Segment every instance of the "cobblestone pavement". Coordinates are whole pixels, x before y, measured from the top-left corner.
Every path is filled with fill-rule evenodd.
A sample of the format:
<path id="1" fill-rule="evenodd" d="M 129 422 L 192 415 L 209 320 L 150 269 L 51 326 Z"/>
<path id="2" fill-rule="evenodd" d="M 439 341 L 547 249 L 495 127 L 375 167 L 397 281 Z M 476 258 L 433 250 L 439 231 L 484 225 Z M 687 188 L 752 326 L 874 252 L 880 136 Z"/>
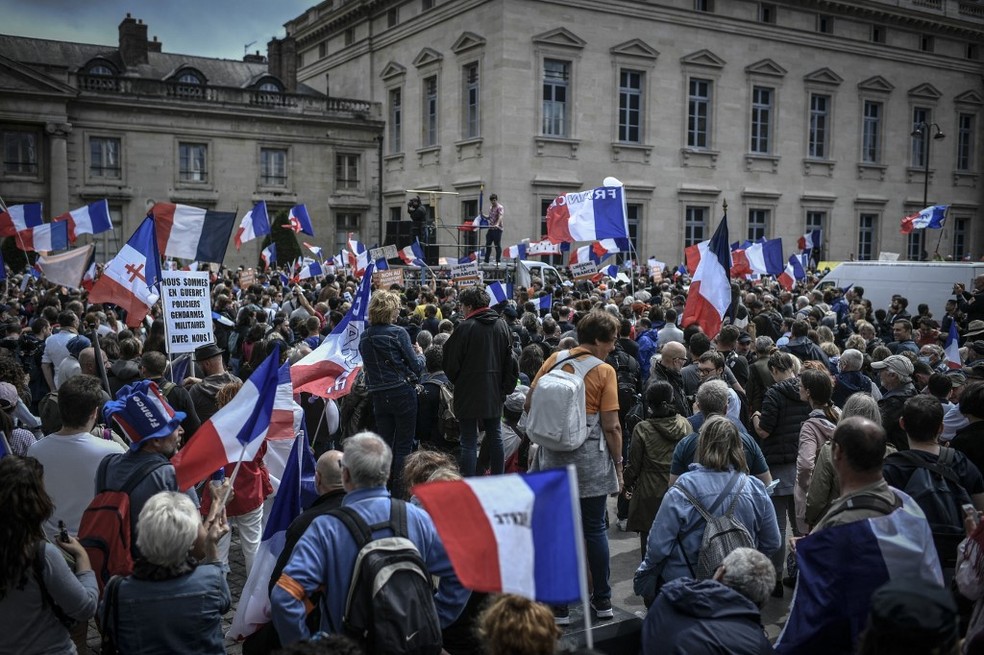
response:
<path id="1" fill-rule="evenodd" d="M 638 534 L 633 532 L 620 532 L 615 525 L 615 500 L 610 498 L 609 513 L 611 521 L 609 536 L 611 563 L 612 601 L 614 605 L 630 613 L 644 616 L 645 609 L 641 599 L 633 593 L 632 584 L 633 574 L 641 559 Z M 234 603 L 223 619 L 223 631 L 228 630 L 242 589 L 246 580 L 246 573 L 237 535 L 234 530 L 230 552 L 231 571 L 227 579 Z M 783 599 L 770 598 L 763 610 L 763 622 L 770 640 L 775 641 L 786 619 L 793 591 L 787 588 Z M 100 638 L 94 622 L 90 621 L 88 637 L 89 655 L 99 655 Z M 240 655 L 241 645 L 227 641 L 227 654 Z"/>

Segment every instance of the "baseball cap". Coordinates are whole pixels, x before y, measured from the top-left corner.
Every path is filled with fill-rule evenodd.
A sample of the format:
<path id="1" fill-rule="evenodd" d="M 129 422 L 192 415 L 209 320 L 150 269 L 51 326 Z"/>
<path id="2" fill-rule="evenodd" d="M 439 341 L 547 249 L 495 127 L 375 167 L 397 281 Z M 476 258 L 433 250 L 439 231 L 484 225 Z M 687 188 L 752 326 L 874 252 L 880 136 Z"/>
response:
<path id="1" fill-rule="evenodd" d="M 913 363 L 907 358 L 901 355 L 892 355 L 881 361 L 872 362 L 871 367 L 875 370 L 889 369 L 892 372 L 902 377 L 908 377 L 912 375 L 914 371 Z"/>
<path id="2" fill-rule="evenodd" d="M 16 389 L 10 382 L 0 382 L 0 409 L 8 409 L 13 407 L 17 404 L 19 397 Z"/>

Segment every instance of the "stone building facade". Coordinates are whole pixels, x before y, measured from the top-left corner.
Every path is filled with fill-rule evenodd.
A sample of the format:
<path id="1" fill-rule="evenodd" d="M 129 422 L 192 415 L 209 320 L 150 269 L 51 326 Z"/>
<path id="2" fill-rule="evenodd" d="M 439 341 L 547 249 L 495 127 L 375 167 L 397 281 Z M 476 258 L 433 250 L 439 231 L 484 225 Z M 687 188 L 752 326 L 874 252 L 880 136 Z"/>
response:
<path id="1" fill-rule="evenodd" d="M 0 137 L 4 146 L 0 195 L 7 204 L 43 201 L 46 219 L 96 200 L 108 197 L 115 230 L 95 237 L 98 261 L 107 261 L 130 235 L 155 200 L 245 214 L 255 201 L 265 200 L 271 213 L 305 202 L 315 228 L 314 242 L 330 252 L 349 230 L 370 241 L 379 211 L 378 156 L 383 124 L 378 103 L 331 97 L 297 81 L 294 42 L 275 39 L 268 44 L 268 58 L 254 53 L 238 61 L 165 53 L 156 37 L 149 41 L 147 25 L 128 15 L 119 26 L 119 44 L 107 46 L 0 35 Z M 256 265 L 260 240 L 246 244 L 240 253 L 230 244 L 226 265 Z"/>
<path id="2" fill-rule="evenodd" d="M 787 255 L 807 229 L 822 228 L 825 260 L 877 258 L 882 251 L 915 258 L 934 254 L 941 232 L 899 234 L 900 218 L 922 207 L 928 168 L 927 203 L 952 205 L 938 250 L 942 257 L 981 257 L 984 252 L 982 161 L 984 4 L 970 0 L 820 0 L 764 2 L 733 0 L 326 0 L 286 24 L 288 39 L 296 44 L 298 80 L 322 92 L 381 103 L 385 122 L 383 202 L 387 218 L 404 217 L 407 188 L 459 193 L 439 200 L 439 214 L 450 224 L 475 215 L 482 190 L 497 193 L 506 210 L 504 245 L 544 234 L 544 209 L 558 194 L 597 186 L 611 174 L 626 185 L 631 229 L 639 255 L 679 263 L 685 246 L 710 237 L 727 203 L 731 240 L 783 237 Z"/>

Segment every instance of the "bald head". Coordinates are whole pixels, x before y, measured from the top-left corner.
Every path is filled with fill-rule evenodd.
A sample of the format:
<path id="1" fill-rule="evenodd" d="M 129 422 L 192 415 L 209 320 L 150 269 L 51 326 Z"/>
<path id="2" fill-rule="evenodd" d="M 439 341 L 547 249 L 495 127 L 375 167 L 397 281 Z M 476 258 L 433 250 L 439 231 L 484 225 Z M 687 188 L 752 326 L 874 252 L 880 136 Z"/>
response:
<path id="1" fill-rule="evenodd" d="M 340 451 L 333 450 L 325 452 L 318 460 L 316 467 L 316 484 L 319 495 L 323 495 L 329 492 L 342 489 L 342 470 L 339 462 L 344 454 Z"/>
<path id="2" fill-rule="evenodd" d="M 885 452 L 886 434 L 883 428 L 869 419 L 858 416 L 851 416 L 839 422 L 832 436 L 833 447 L 839 452 L 834 453 L 835 462 L 842 460 L 853 472 L 860 473 L 881 474 Z"/>
<path id="3" fill-rule="evenodd" d="M 669 341 L 663 347 L 661 351 L 661 363 L 665 368 L 679 372 L 685 363 L 686 349 L 684 345 L 675 341 Z"/>
<path id="4" fill-rule="evenodd" d="M 83 374 L 90 375 L 98 377 L 99 374 L 96 367 L 95 348 L 90 346 L 80 351 L 78 358 L 80 369 Z M 102 357 L 105 363 L 107 360 L 107 355 L 103 350 Z"/>

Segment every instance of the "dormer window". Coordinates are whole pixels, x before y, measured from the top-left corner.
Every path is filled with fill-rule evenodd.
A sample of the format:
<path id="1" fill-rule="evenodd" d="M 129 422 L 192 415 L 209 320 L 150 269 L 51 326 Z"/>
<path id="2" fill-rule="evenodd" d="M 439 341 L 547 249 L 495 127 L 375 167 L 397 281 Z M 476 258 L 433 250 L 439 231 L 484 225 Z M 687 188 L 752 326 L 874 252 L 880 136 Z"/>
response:
<path id="1" fill-rule="evenodd" d="M 281 87 L 276 82 L 270 81 L 265 81 L 259 85 L 258 90 L 265 93 L 281 93 L 282 91 Z"/>
<path id="2" fill-rule="evenodd" d="M 265 77 L 254 85 L 255 92 L 252 95 L 252 103 L 259 105 L 277 105 L 285 101 L 283 95 L 284 89 L 280 82 L 274 78 L 270 77 Z"/>
<path id="3" fill-rule="evenodd" d="M 176 96 L 184 98 L 203 98 L 205 81 L 203 76 L 196 71 L 190 69 L 186 69 L 179 72 L 175 77 L 173 91 Z"/>
<path id="4" fill-rule="evenodd" d="M 85 75 L 83 79 L 83 87 L 88 90 L 99 91 L 116 91 L 116 70 L 107 63 L 101 61 L 97 61 L 89 64 L 84 71 Z"/>

